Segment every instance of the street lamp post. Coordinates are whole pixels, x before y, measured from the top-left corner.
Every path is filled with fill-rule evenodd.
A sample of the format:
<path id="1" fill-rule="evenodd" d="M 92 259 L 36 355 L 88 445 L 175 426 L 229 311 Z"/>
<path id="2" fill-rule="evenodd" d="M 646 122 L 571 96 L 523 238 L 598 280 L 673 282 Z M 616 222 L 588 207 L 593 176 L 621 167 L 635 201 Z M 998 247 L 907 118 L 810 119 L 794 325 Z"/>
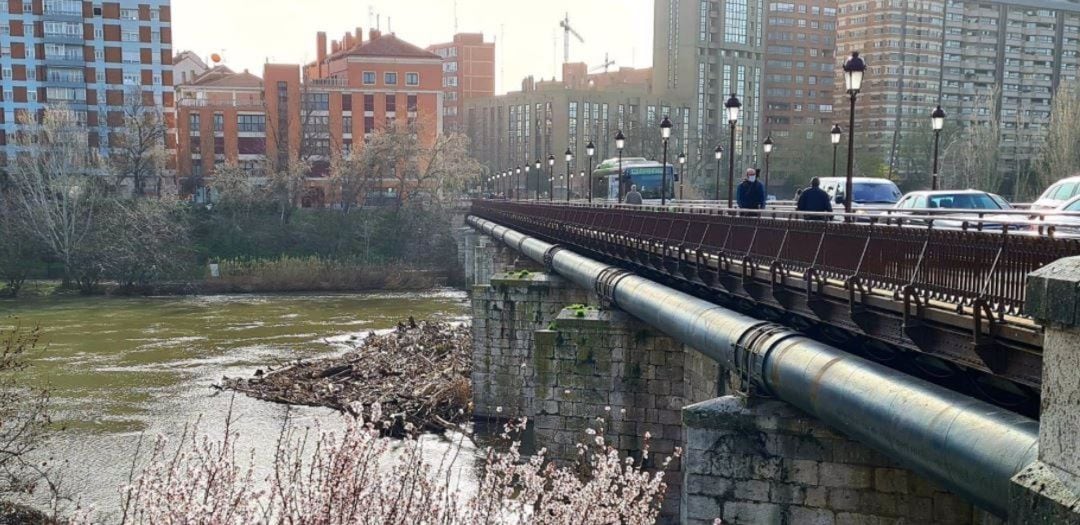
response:
<path id="1" fill-rule="evenodd" d="M 623 186 L 622 159 L 622 155 L 625 144 L 625 137 L 620 129 L 618 130 L 615 137 L 615 141 L 618 154 L 618 166 L 619 168 L 617 176 L 617 180 L 618 184 L 617 188 L 617 202 L 622 204 Z"/>
<path id="2" fill-rule="evenodd" d="M 684 171 L 684 167 L 686 162 L 686 157 L 685 153 L 680 153 L 677 158 L 679 166 L 680 171 L 679 184 L 679 199 L 683 201 L 684 195 L 684 185 L 686 174 Z"/>
<path id="3" fill-rule="evenodd" d="M 586 175 L 586 171 L 581 171 L 579 175 L 582 185 L 589 184 L 590 192 L 591 194 L 591 177 L 588 181 Z M 586 188 L 582 187 L 582 193 L 584 194 Z M 589 201 L 591 204 L 591 195 Z"/>
<path id="4" fill-rule="evenodd" d="M 589 176 L 586 183 L 588 186 L 588 201 L 591 205 L 593 194 L 593 187 L 591 173 L 592 175 L 592 162 L 595 151 L 595 146 L 591 140 L 590 140 L 586 146 L 586 151 L 588 159 L 588 163 L 587 172 Z"/>
<path id="5" fill-rule="evenodd" d="M 774 144 L 770 133 L 764 141 L 763 144 L 763 151 L 765 155 L 765 173 L 764 184 L 766 200 L 768 199 L 769 189 L 770 172 L 769 163 L 770 157 Z"/>
<path id="6" fill-rule="evenodd" d="M 847 92 L 850 96 L 849 128 L 847 169 L 845 191 L 845 213 L 852 213 L 853 195 L 854 140 L 855 130 L 855 109 L 857 96 L 860 90 L 866 65 L 858 51 L 853 51 L 849 58 L 844 61 L 843 68 Z"/>
<path id="7" fill-rule="evenodd" d="M 830 133 L 831 142 L 834 150 L 833 161 L 832 176 L 836 178 L 837 158 L 837 152 L 843 131 L 838 124 L 835 123 Z"/>
<path id="8" fill-rule="evenodd" d="M 565 153 L 566 169 L 566 201 L 569 202 L 570 200 L 570 165 L 573 159 L 573 154 L 569 147 L 568 147 Z"/>
<path id="9" fill-rule="evenodd" d="M 522 190 L 523 196 L 521 200 L 527 200 L 528 194 L 527 188 L 529 179 L 530 165 L 526 159 L 524 166 L 524 182 Z"/>
<path id="10" fill-rule="evenodd" d="M 662 184 L 660 189 L 661 197 L 661 204 L 666 206 L 667 170 L 667 152 L 669 139 L 672 131 L 672 124 L 668 117 L 665 114 L 660 125 L 660 129 L 663 142 L 662 180 Z"/>
<path id="11" fill-rule="evenodd" d="M 935 134 L 934 143 L 934 154 L 932 180 L 932 190 L 939 190 L 939 150 L 940 134 L 943 127 L 946 115 L 939 104 L 932 114 L 932 126 Z"/>
<path id="12" fill-rule="evenodd" d="M 541 166 L 541 162 L 538 157 L 535 161 L 535 165 L 537 181 L 536 192 L 536 201 L 539 201 L 540 197 L 541 179 L 542 175 Z"/>
<path id="13" fill-rule="evenodd" d="M 738 120 L 741 106 L 742 105 L 735 93 L 731 93 L 730 97 L 725 103 L 728 118 L 730 139 L 729 160 L 728 195 L 728 208 L 732 208 L 734 200 L 734 182 L 735 138 L 736 125 Z"/>
<path id="14" fill-rule="evenodd" d="M 723 147 L 718 144 L 714 150 L 714 154 L 716 162 L 716 174 L 715 199 L 719 204 L 720 198 L 721 165 L 720 163 L 723 156 Z"/>
<path id="15" fill-rule="evenodd" d="M 520 166 L 515 167 L 514 186 L 513 190 L 514 196 L 514 200 L 520 200 L 520 193 L 518 189 L 518 183 L 522 170 Z"/>
<path id="16" fill-rule="evenodd" d="M 549 168 L 549 202 L 553 200 L 554 184 L 553 167 L 555 160 L 553 154 L 549 154 L 548 160 Z"/>

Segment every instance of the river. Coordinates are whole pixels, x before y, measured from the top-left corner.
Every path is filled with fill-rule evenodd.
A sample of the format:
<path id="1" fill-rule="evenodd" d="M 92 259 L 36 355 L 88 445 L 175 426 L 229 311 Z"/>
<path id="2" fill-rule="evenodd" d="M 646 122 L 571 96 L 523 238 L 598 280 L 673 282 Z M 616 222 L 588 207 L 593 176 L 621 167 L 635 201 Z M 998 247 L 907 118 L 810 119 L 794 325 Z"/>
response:
<path id="1" fill-rule="evenodd" d="M 126 482 L 140 438 L 148 442 L 158 435 L 179 437 L 186 426 L 197 421 L 206 433 L 219 435 L 231 405 L 234 416 L 233 427 L 241 436 L 238 451 L 256 450 L 258 460 L 267 460 L 287 415 L 294 425 L 340 428 L 342 416 L 325 409 L 284 406 L 216 392 L 210 387 L 224 376 L 241 377 L 269 364 L 344 352 L 371 331 L 389 329 L 410 315 L 420 319 L 465 321 L 468 305 L 464 292 L 448 290 L 408 294 L 256 295 L 144 298 L 69 298 L 21 301 L 0 301 L 0 326 L 41 326 L 45 351 L 38 354 L 25 374 L 29 385 L 47 385 L 51 394 L 51 411 L 56 429 L 47 447 L 62 474 L 62 488 L 109 517 L 119 506 L 119 488 Z M 454 437 L 427 436 L 424 448 L 433 459 L 445 453 Z"/>

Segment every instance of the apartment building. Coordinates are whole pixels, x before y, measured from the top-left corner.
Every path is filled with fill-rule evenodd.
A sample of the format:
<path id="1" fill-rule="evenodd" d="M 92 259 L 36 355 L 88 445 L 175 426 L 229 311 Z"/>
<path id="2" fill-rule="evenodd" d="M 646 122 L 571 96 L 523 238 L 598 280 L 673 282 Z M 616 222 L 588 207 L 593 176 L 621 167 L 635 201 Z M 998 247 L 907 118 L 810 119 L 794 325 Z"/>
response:
<path id="1" fill-rule="evenodd" d="M 837 64 L 837 86 L 843 86 L 839 64 L 852 50 L 859 50 L 869 66 L 856 110 L 860 146 L 878 153 L 895 169 L 905 135 L 930 132 L 930 113 L 939 103 L 948 115 L 948 120 L 964 125 L 996 119 L 1001 128 L 999 170 L 1012 171 L 1031 163 L 1046 132 L 1053 93 L 1064 82 L 1075 80 L 1080 62 L 1080 5 L 1054 1 L 1006 2 L 955 0 L 917 2 L 840 0 L 838 7 Z M 846 114 L 848 100 L 842 89 L 836 91 L 836 105 Z"/>
<path id="2" fill-rule="evenodd" d="M 495 95 L 495 44 L 485 42 L 483 34 L 475 33 L 461 33 L 454 36 L 452 42 L 428 46 L 427 50 L 442 57 L 444 97 L 443 113 L 444 117 L 443 130 L 447 132 L 455 132 L 462 131 L 462 109 L 465 101 L 476 97 L 489 97 Z"/>
<path id="3" fill-rule="evenodd" d="M 0 120 L 0 156 L 7 160 L 17 153 L 17 147 L 9 139 L 18 130 L 20 113 L 35 114 L 50 104 L 64 104 L 76 112 L 77 118 L 88 127 L 88 145 L 106 156 L 124 122 L 123 110 L 130 97 L 141 97 L 145 106 L 162 108 L 169 127 L 175 125 L 172 110 L 174 103 L 172 57 L 171 13 L 169 0 L 122 0 L 110 2 L 71 0 L 8 0 L 0 13 L 0 82 L 2 89 Z"/>
<path id="4" fill-rule="evenodd" d="M 836 10 L 836 0 L 789 0 L 767 2 L 765 24 L 765 55 L 763 89 L 764 108 L 762 134 L 766 136 L 771 135 L 781 142 L 794 131 L 806 134 L 806 138 L 813 138 L 813 134 L 828 134 L 835 119 L 834 110 Z"/>
<path id="5" fill-rule="evenodd" d="M 332 159 L 360 147 L 366 137 L 399 121 L 414 127 L 421 143 L 431 146 L 442 129 L 442 58 L 401 40 L 394 35 L 372 30 L 365 41 L 359 29 L 339 41 L 328 42 L 324 32 L 317 35 L 317 60 L 303 66 L 292 64 L 265 64 L 262 80 L 247 72 L 237 74 L 223 67 L 214 68 L 188 85 L 178 87 L 181 94 L 179 128 L 181 177 L 191 181 L 188 194 L 202 199 L 217 166 L 234 163 L 258 178 L 272 166 L 283 166 L 301 159 L 310 167 L 303 205 L 317 207 L 329 204 L 333 198 L 328 179 Z M 386 179 L 372 191 L 392 197 L 398 189 L 397 180 Z"/>
<path id="6" fill-rule="evenodd" d="M 715 174 L 715 165 L 710 160 L 715 143 L 723 143 L 725 150 L 729 149 L 729 129 L 724 104 L 733 92 L 743 105 L 736 129 L 736 166 L 755 165 L 760 155 L 760 144 L 763 139 L 763 120 L 765 101 L 762 95 L 766 48 L 763 36 L 766 16 L 764 0 L 657 0 L 654 5 L 653 88 L 662 97 L 688 98 L 691 102 L 688 126 L 690 139 L 698 144 L 701 155 L 696 159 L 710 178 Z"/>

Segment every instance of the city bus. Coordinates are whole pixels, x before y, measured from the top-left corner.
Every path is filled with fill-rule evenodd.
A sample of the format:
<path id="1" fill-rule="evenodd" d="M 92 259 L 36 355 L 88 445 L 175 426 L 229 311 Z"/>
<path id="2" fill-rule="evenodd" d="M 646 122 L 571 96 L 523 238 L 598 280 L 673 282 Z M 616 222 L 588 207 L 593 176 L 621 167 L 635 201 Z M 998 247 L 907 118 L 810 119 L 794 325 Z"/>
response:
<path id="1" fill-rule="evenodd" d="M 661 199 L 660 188 L 663 176 L 663 165 L 659 162 L 653 161 L 640 157 L 623 157 L 622 164 L 623 195 L 630 190 L 631 185 L 636 185 L 643 199 Z M 599 195 L 611 201 L 616 201 L 619 190 L 619 158 L 604 160 L 593 172 L 593 180 L 602 185 L 607 195 Z M 675 188 L 679 174 L 669 162 L 667 166 L 667 199 L 673 199 L 675 195 Z"/>

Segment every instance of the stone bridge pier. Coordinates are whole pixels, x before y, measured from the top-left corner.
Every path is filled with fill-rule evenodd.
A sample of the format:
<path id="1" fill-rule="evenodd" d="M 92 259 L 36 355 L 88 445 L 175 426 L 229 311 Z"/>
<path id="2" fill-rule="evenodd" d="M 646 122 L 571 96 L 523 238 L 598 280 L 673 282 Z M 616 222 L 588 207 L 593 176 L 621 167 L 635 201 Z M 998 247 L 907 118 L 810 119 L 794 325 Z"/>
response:
<path id="1" fill-rule="evenodd" d="M 569 459 L 576 456 L 575 444 L 586 440 L 585 429 L 602 427 L 609 443 L 639 459 L 649 434 L 647 467 L 655 468 L 678 447 L 684 455 L 667 466 L 669 492 L 662 506 L 662 523 L 712 524 L 718 518 L 726 524 L 997 524 L 1005 522 L 863 444 L 837 432 L 793 406 L 755 391 L 745 379 L 719 366 L 715 361 L 604 302 L 594 290 L 582 289 L 476 232 L 461 232 L 462 263 L 471 282 L 474 345 L 473 396 L 476 417 L 500 420 L 523 416 L 531 419 L 537 448 L 546 447 L 555 458 Z M 1044 393 L 1044 414 L 1059 412 L 1061 424 L 1044 424 L 1039 460 L 1014 478 L 1008 523 L 1080 523 L 1080 437 L 1080 299 L 1080 266 L 1079 262 L 1069 270 L 1031 281 L 1049 290 L 1042 295 L 1057 299 L 1068 289 L 1070 300 L 1034 301 L 1036 318 L 1048 320 L 1046 367 L 1055 362 L 1060 369 L 1048 372 L 1044 384 L 1054 385 L 1055 394 Z"/>

